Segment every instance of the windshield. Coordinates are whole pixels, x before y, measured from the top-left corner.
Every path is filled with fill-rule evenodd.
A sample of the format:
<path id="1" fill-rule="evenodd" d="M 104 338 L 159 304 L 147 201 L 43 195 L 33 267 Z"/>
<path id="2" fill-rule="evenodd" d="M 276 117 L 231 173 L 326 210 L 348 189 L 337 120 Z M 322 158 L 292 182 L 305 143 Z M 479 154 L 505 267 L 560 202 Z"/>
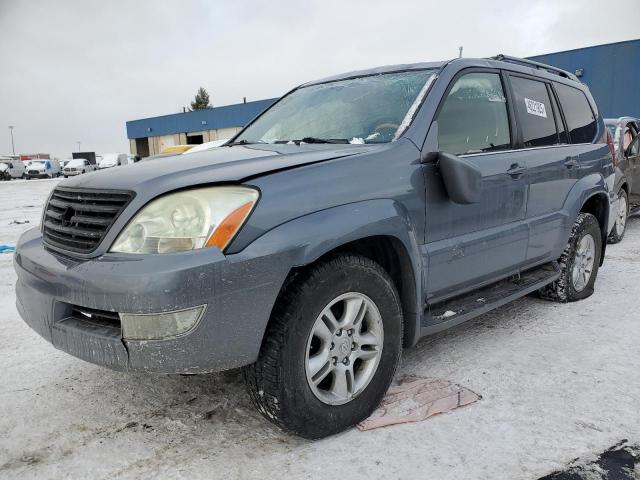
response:
<path id="1" fill-rule="evenodd" d="M 411 71 L 374 75 L 302 87 L 285 96 L 238 136 L 233 143 L 270 143 L 293 142 L 320 143 L 328 140 L 332 143 L 383 143 L 392 141 L 407 127 L 426 91 L 427 82 L 435 74 L 434 70 Z"/>
<path id="2" fill-rule="evenodd" d="M 620 138 L 618 134 L 617 136 L 618 130 L 618 125 L 616 124 L 605 124 L 606 127 L 609 131 L 613 140 L 614 145 L 616 149 L 619 147 L 619 142 Z"/>
<path id="3" fill-rule="evenodd" d="M 66 166 L 72 168 L 76 167 L 80 167 L 84 166 L 84 160 L 79 159 L 75 159 L 70 161 L 69 161 Z"/>
<path id="4" fill-rule="evenodd" d="M 45 166 L 45 162 L 41 161 L 32 161 L 30 164 L 30 166 Z"/>

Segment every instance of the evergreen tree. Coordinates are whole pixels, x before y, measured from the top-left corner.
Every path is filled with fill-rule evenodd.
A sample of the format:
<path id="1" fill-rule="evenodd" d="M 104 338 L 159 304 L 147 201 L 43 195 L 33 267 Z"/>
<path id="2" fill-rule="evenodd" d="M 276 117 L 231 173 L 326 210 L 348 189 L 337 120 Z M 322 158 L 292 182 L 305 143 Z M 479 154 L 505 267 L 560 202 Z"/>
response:
<path id="1" fill-rule="evenodd" d="M 212 105 L 210 105 L 210 98 L 208 92 L 202 87 L 200 87 L 197 92 L 194 101 L 190 102 L 191 107 L 191 111 L 195 110 L 212 108 Z"/>

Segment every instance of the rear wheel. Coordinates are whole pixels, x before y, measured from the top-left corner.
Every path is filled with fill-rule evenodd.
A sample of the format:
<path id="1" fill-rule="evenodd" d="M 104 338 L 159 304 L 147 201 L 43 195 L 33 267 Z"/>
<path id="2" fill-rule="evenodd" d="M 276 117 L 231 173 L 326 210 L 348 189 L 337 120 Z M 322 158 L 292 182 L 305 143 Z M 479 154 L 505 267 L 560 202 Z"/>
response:
<path id="1" fill-rule="evenodd" d="M 402 314 L 399 297 L 391 278 L 378 264 L 367 258 L 353 255 L 342 255 L 321 263 L 298 275 L 284 290 L 276 304 L 257 362 L 245 369 L 245 379 L 250 396 L 260 412 L 268 419 L 282 428 L 306 438 L 319 438 L 337 433 L 367 418 L 379 404 L 389 385 L 399 361 L 402 341 Z"/>
<path id="2" fill-rule="evenodd" d="M 595 282 L 599 268 L 602 249 L 602 240 L 600 227 L 596 217 L 588 213 L 580 213 L 574 225 L 567 245 L 558 262 L 561 269 L 561 275 L 559 279 L 540 290 L 540 295 L 544 298 L 561 302 L 571 302 L 586 298 L 593 294 Z"/>
<path id="3" fill-rule="evenodd" d="M 626 230 L 626 226 L 629 209 L 628 195 L 624 189 L 621 189 L 618 195 L 619 201 L 619 206 L 614 227 L 608 238 L 608 243 L 612 244 L 619 243 L 623 238 Z"/>

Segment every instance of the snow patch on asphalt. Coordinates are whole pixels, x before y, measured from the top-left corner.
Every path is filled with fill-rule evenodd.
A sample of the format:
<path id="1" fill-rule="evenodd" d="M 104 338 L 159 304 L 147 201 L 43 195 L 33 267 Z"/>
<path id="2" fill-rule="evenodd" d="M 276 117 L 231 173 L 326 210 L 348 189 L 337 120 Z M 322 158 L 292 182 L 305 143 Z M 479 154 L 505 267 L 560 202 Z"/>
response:
<path id="1" fill-rule="evenodd" d="M 635 444 L 640 437 L 640 355 L 638 349 L 640 322 L 636 300 L 640 297 L 640 217 L 631 217 L 623 243 L 609 246 L 593 297 L 574 304 L 559 304 L 528 297 L 443 333 L 422 340 L 416 347 L 406 350 L 397 376 L 413 375 L 443 378 L 483 394 L 482 402 L 421 422 L 362 432 L 355 429 L 314 443 L 280 432 L 255 411 L 245 393 L 239 371 L 199 376 L 158 376 L 116 373 L 84 362 L 56 350 L 21 321 L 15 309 L 13 254 L 0 254 L 0 367 L 0 478 L 43 479 L 56 478 L 137 479 L 141 478 L 236 479 L 347 477 L 351 480 L 379 478 L 498 479 L 532 479 L 557 471 L 576 458 L 596 456 L 625 437 Z M 42 205 L 56 180 L 0 183 L 0 243 L 15 245 L 20 233 L 39 224 Z M 29 224 L 11 223 L 27 219 Z"/>

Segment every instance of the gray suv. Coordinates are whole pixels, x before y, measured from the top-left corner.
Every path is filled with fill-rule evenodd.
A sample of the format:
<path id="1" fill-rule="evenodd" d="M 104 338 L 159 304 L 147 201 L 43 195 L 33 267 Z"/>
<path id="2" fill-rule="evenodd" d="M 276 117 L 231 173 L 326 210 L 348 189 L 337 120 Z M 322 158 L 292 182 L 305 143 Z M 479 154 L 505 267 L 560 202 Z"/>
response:
<path id="1" fill-rule="evenodd" d="M 336 433 L 368 417 L 389 387 L 403 348 L 411 347 L 423 336 L 446 329 L 532 292 L 565 303 L 590 296 L 605 252 L 613 168 L 605 127 L 588 89 L 571 74 L 552 67 L 505 56 L 488 58 L 381 67 L 309 82 L 289 92 L 221 148 L 182 157 L 179 164 L 171 157 L 83 175 L 60 183 L 48 199 L 40 225 L 21 236 L 14 258 L 18 310 L 27 324 L 56 347 L 82 359 L 117 370 L 193 374 L 243 367 L 249 394 L 262 414 L 277 425 L 309 439 Z"/>

